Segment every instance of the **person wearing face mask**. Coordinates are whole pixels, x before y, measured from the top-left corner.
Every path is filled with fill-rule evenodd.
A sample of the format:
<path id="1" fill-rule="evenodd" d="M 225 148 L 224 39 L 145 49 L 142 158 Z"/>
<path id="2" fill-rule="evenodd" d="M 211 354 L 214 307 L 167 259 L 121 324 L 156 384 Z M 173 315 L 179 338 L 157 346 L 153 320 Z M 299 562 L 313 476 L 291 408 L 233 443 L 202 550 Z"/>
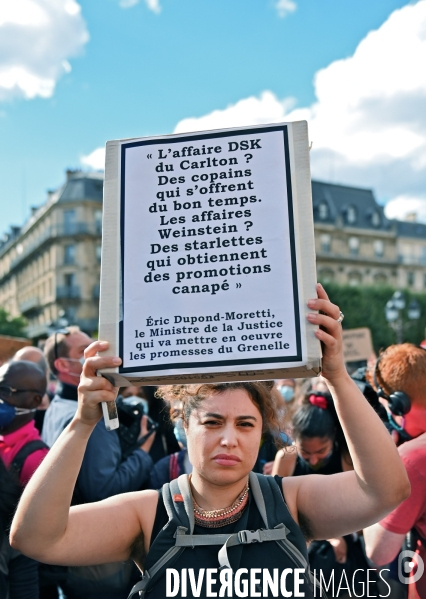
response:
<path id="1" fill-rule="evenodd" d="M 276 385 L 277 389 L 281 395 L 286 404 L 293 402 L 295 395 L 295 384 L 296 384 L 294 379 L 281 379 L 276 381 Z"/>
<path id="2" fill-rule="evenodd" d="M 295 444 L 278 452 L 273 469 L 273 475 L 288 476 L 300 476 L 312 474 L 329 475 L 354 470 L 343 432 L 336 414 L 332 397 L 323 381 L 315 379 L 304 397 L 301 405 L 293 415 L 291 433 Z M 367 570 L 368 568 L 360 541 L 354 534 L 311 543 L 309 550 L 311 567 L 322 571 L 324 575 L 329 577 L 333 574 L 339 581 L 343 568 L 346 573 L 353 572 L 358 568 Z M 369 586 L 373 589 L 373 583 Z"/>
<path id="3" fill-rule="evenodd" d="M 348 450 L 339 426 L 332 399 L 329 391 L 309 390 L 304 398 L 302 404 L 293 416 L 291 429 L 294 445 L 290 448 L 286 448 L 277 453 L 273 473 L 282 476 L 297 476 L 309 474 L 333 474 L 353 469 Z"/>
<path id="4" fill-rule="evenodd" d="M 147 438 L 126 457 L 123 456 L 118 431 L 107 431 L 102 419 L 95 428 L 89 442 L 74 490 L 73 504 L 84 504 L 102 500 L 121 493 L 126 493 L 146 488 L 153 463 L 148 453 L 155 437 L 155 433 Z M 76 326 L 70 326 L 56 332 L 47 339 L 44 350 L 47 361 L 52 372 L 58 379 L 56 393 L 46 413 L 43 426 L 42 438 L 51 447 L 63 431 L 75 416 L 78 405 L 77 387 L 79 383 L 84 361 L 84 351 L 91 342 L 90 338 Z M 88 567 L 68 568 L 66 581 L 60 585 L 68 599 L 97 599 L 101 596 L 105 599 L 126 599 L 126 588 L 137 574 L 135 566 L 128 560 L 126 563 L 103 564 L 94 568 Z M 145 414 L 140 422 L 140 437 L 144 437 L 148 431 L 148 420 Z"/>
<path id="5" fill-rule="evenodd" d="M 149 488 L 154 489 L 160 489 L 163 485 L 177 478 L 182 474 L 190 474 L 192 471 L 192 466 L 188 458 L 186 433 L 184 428 L 180 405 L 176 405 L 170 408 L 170 419 L 173 425 L 173 432 L 181 450 L 173 453 L 156 462 L 150 473 L 150 481 Z"/>
<path id="6" fill-rule="evenodd" d="M 21 361 L 4 364 L 0 369 L 0 456 L 6 467 L 15 471 L 22 486 L 26 484 L 49 450 L 42 441 L 34 423 L 34 415 L 43 398 L 46 388 L 46 379 L 41 370 L 32 362 Z"/>
<path id="7" fill-rule="evenodd" d="M 77 406 L 77 390 L 84 361 L 83 352 L 91 342 L 91 338 L 76 326 L 71 326 L 57 331 L 48 338 L 44 347 L 44 352 L 50 371 L 58 380 L 54 396 L 45 415 L 42 432 L 42 439 L 51 447 L 58 437 L 74 416 Z"/>

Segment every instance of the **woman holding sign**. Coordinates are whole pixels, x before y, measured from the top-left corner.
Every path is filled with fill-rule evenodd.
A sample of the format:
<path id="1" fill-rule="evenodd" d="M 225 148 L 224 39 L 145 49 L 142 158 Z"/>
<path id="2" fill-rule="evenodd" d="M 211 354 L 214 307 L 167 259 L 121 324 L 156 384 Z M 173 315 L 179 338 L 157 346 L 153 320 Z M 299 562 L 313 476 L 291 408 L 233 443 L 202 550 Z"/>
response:
<path id="1" fill-rule="evenodd" d="M 324 345 L 323 374 L 332 393 L 355 470 L 327 477 L 313 475 L 281 479 L 249 474 L 255 462 L 262 433 L 274 430 L 275 417 L 268 383 L 241 383 L 190 386 L 185 393 L 180 386 L 169 389 L 166 394 L 177 396 L 182 400 L 189 455 L 194 469 L 189 481 L 186 475 L 170 486 L 165 485 L 161 494 L 151 490 L 120 495 L 97 503 L 70 507 L 72 494 L 88 438 L 102 416 L 100 402 L 114 399 L 117 390 L 104 378 L 96 376 L 96 370 L 119 365 L 120 359 L 96 355 L 108 348 L 106 343 L 94 342 L 85 352 L 86 359 L 79 389 L 79 404 L 76 416 L 55 444 L 24 491 L 11 530 L 12 545 L 31 557 L 46 563 L 73 565 L 97 564 L 133 558 L 146 575 L 135 591 L 149 591 L 152 598 L 168 596 L 233 596 L 250 592 L 250 596 L 276 596 L 279 587 L 282 596 L 314 596 L 308 571 L 304 538 L 321 539 L 340 536 L 376 522 L 409 496 L 409 483 L 395 446 L 385 428 L 346 371 L 342 354 L 341 313 L 329 300 L 322 286 L 317 285 L 318 298 L 307 302 L 311 312 L 307 321 L 321 327 L 314 333 Z"/>

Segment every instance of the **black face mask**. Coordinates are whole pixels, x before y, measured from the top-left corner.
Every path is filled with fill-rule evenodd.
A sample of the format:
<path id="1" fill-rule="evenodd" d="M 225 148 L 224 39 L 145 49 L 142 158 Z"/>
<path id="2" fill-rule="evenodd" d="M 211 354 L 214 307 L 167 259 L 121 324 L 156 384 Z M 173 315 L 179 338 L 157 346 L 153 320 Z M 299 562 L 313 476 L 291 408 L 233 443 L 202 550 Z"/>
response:
<path id="1" fill-rule="evenodd" d="M 398 425 L 395 421 L 391 413 L 387 411 L 388 420 L 388 424 L 387 428 L 391 433 L 394 429 L 398 434 L 398 441 L 397 446 L 402 444 L 413 439 L 404 429 L 404 428 Z"/>

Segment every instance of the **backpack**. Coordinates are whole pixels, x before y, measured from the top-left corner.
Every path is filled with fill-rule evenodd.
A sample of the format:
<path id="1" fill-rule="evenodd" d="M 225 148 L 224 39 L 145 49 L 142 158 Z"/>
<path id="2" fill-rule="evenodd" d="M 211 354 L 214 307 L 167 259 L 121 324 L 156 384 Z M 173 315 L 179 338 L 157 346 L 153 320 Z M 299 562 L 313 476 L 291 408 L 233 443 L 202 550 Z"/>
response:
<path id="1" fill-rule="evenodd" d="M 273 477 L 250 472 L 249 479 L 250 488 L 255 502 L 265 526 L 266 527 L 255 531 L 245 530 L 229 534 L 194 534 L 194 517 L 192 497 L 187 474 L 164 485 L 162 489 L 162 496 L 169 520 L 157 536 L 155 542 L 162 536 L 170 537 L 170 532 L 174 530 L 174 542 L 142 576 L 141 580 L 131 590 L 128 599 L 139 593 L 140 598 L 144 599 L 146 593 L 151 591 L 157 581 L 165 575 L 167 569 L 186 548 L 205 545 L 218 545 L 218 556 L 219 570 L 231 569 L 227 549 L 233 546 L 254 543 L 272 542 L 278 548 L 285 553 L 293 568 L 302 568 L 305 572 L 304 577 L 312 596 L 316 596 L 315 591 L 319 584 L 310 571 L 308 562 L 303 554 L 307 546 L 299 548 L 287 538 L 291 530 L 283 523 L 292 521 L 281 492 Z M 325 593 L 317 595 L 324 597 Z"/>
<path id="2" fill-rule="evenodd" d="M 12 461 L 10 466 L 10 470 L 19 478 L 24 464 L 28 456 L 32 454 L 32 453 L 41 449 L 50 449 L 42 440 L 32 440 L 23 446 L 17 453 Z"/>

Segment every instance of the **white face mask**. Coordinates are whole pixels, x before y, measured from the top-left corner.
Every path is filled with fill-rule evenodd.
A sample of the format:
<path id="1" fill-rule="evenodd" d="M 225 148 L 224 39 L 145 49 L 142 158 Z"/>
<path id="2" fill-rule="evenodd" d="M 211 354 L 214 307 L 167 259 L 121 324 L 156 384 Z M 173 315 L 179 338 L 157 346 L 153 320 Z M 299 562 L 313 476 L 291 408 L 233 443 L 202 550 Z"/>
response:
<path id="1" fill-rule="evenodd" d="M 63 357 L 62 359 L 73 362 L 77 362 L 81 364 L 81 366 L 83 366 L 85 362 L 85 358 L 83 357 L 79 359 L 75 359 L 66 357 Z M 68 372 L 68 375 L 80 378 L 81 374 L 77 374 L 70 372 Z"/>
<path id="2" fill-rule="evenodd" d="M 78 362 L 83 366 L 85 362 L 85 358 L 83 357 L 79 359 L 76 359 L 65 357 L 61 359 L 64 359 L 68 361 L 77 362 Z"/>

